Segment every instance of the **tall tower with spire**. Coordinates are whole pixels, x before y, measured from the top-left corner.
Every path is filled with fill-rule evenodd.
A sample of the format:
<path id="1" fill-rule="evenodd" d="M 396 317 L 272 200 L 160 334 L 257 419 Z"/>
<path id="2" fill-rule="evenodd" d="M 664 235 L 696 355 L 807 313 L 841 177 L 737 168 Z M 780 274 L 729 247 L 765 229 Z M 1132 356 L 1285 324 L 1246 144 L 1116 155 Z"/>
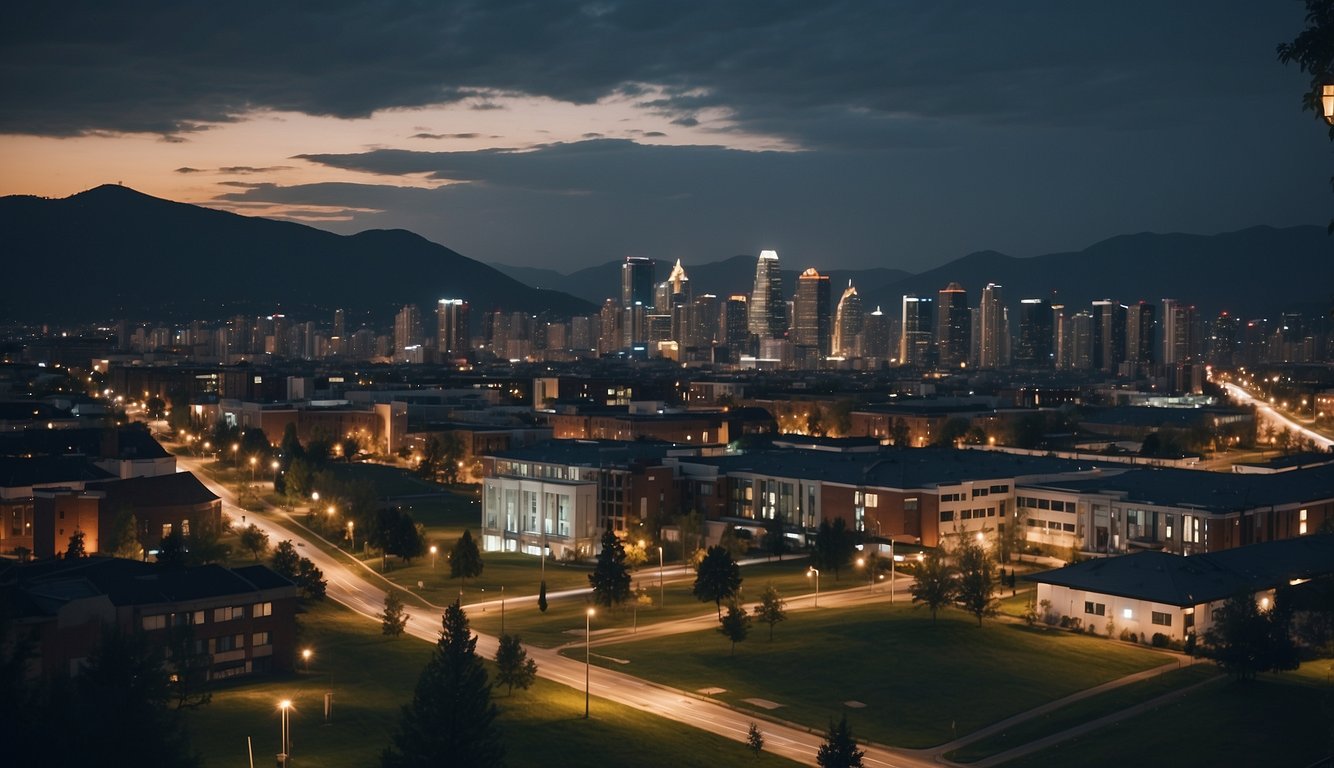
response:
<path id="1" fill-rule="evenodd" d="M 848 358 L 856 355 L 856 337 L 862 332 L 864 317 L 861 299 L 850 278 L 848 284 L 838 303 L 835 314 L 831 352 L 832 356 Z"/>

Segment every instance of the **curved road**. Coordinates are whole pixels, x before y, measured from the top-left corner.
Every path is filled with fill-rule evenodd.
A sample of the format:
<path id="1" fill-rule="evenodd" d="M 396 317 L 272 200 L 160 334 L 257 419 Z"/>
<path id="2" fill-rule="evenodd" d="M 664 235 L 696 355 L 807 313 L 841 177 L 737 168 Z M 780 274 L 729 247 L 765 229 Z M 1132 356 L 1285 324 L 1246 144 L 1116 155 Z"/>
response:
<path id="1" fill-rule="evenodd" d="M 1320 450 L 1329 450 L 1334 444 L 1334 439 L 1306 427 L 1282 413 L 1263 400 L 1254 397 L 1244 389 L 1230 381 L 1223 384 L 1229 394 L 1242 404 L 1255 405 L 1259 419 L 1272 423 L 1276 429 L 1288 429 L 1304 437 L 1313 441 Z"/>
<path id="2" fill-rule="evenodd" d="M 631 707 L 745 743 L 751 722 L 759 722 L 765 741 L 764 750 L 812 766 L 824 735 L 755 717 L 676 690 L 604 668 L 591 669 L 590 694 L 604 700 Z M 314 544 L 315 534 L 289 520 L 285 513 L 271 509 L 257 514 L 240 508 L 234 491 L 201 472 L 201 459 L 178 455 L 178 471 L 193 471 L 197 478 L 222 499 L 225 512 L 245 524 L 254 523 L 276 541 L 291 539 L 303 556 L 310 558 L 324 573 L 328 581 L 328 597 L 373 621 L 379 622 L 386 592 L 366 579 L 381 577 L 363 564 L 360 569 L 348 558 L 336 558 Z M 580 661 L 562 656 L 555 650 L 529 647 L 528 653 L 538 664 L 539 676 L 577 689 L 585 686 L 585 664 Z M 930 759 L 862 744 L 866 752 L 864 765 L 880 768 L 922 768 L 939 765 Z M 437 610 L 408 606 L 408 633 L 434 644 L 440 634 L 440 616 Z M 821 594 L 820 600 L 832 605 L 861 598 L 860 589 Z M 496 637 L 478 633 L 477 651 L 487 658 L 494 657 L 498 644 Z M 694 623 L 711 624 L 713 617 L 706 616 L 672 623 L 656 632 L 688 631 Z M 804 596 L 788 601 L 791 608 L 806 604 L 812 596 Z M 602 643 L 626 638 L 604 636 Z"/>

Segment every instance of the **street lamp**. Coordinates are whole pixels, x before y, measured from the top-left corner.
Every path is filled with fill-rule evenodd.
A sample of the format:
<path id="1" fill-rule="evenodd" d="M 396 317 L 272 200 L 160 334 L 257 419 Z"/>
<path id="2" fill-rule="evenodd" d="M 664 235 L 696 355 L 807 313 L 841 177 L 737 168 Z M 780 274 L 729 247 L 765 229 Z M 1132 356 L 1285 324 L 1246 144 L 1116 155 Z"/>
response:
<path id="1" fill-rule="evenodd" d="M 301 653 L 304 665 L 305 672 L 309 674 L 309 662 L 313 653 L 312 649 L 308 648 L 304 648 Z"/>
<path id="2" fill-rule="evenodd" d="M 350 549 L 355 553 L 355 542 L 354 521 L 348 519 L 347 528 L 351 544 Z"/>
<path id="3" fill-rule="evenodd" d="M 438 547 L 434 544 L 430 546 L 429 550 L 432 560 L 432 570 L 434 571 L 436 567 L 436 560 L 438 551 Z"/>
<path id="4" fill-rule="evenodd" d="M 590 607 L 586 611 L 586 674 L 585 719 L 589 719 L 589 699 L 591 672 L 591 655 L 590 651 L 591 637 L 591 618 L 594 614 L 594 609 Z"/>
<path id="5" fill-rule="evenodd" d="M 659 554 L 659 577 L 660 595 L 659 608 L 662 609 L 664 602 L 664 589 L 663 566 L 663 549 L 662 545 L 657 547 Z"/>
<path id="6" fill-rule="evenodd" d="M 277 756 L 278 765 L 285 767 L 289 756 L 288 752 L 289 738 L 289 712 L 292 706 L 292 701 L 285 699 L 280 701 L 278 705 L 280 712 L 281 751 Z"/>
<path id="7" fill-rule="evenodd" d="M 276 477 L 278 473 L 280 466 L 280 462 L 276 459 L 271 462 L 271 468 L 273 471 L 273 481 L 276 489 Z"/>
<path id="8" fill-rule="evenodd" d="M 818 608 L 819 583 L 820 571 L 813 567 L 808 567 L 807 576 L 809 579 L 813 573 L 815 580 L 816 588 L 814 602 L 814 607 Z"/>
<path id="9" fill-rule="evenodd" d="M 252 484 L 256 481 L 256 469 L 258 460 L 256 456 L 251 456 L 249 459 L 249 463 L 251 467 L 252 471 Z"/>
<path id="10" fill-rule="evenodd" d="M 233 462 L 234 466 L 238 463 L 239 443 L 233 443 L 231 448 L 233 455 Z"/>
<path id="11" fill-rule="evenodd" d="M 1322 86 L 1322 92 L 1321 101 L 1323 116 L 1327 123 L 1334 125 L 1334 84 L 1326 84 Z"/>

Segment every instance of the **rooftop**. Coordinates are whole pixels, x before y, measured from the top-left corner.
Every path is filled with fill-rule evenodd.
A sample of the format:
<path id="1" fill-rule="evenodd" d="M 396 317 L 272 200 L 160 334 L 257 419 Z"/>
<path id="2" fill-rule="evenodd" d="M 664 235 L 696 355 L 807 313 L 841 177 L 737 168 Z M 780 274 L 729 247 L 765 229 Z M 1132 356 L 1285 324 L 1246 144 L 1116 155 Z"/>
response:
<path id="1" fill-rule="evenodd" d="M 1135 468 L 1122 473 L 1094 478 L 1052 479 L 1029 485 L 1081 493 L 1112 492 L 1121 494 L 1125 500 L 1156 506 L 1186 507 L 1221 513 L 1252 509 L 1262 506 L 1278 506 L 1334 498 L 1334 464 L 1274 474 L 1245 474 L 1162 468 Z"/>

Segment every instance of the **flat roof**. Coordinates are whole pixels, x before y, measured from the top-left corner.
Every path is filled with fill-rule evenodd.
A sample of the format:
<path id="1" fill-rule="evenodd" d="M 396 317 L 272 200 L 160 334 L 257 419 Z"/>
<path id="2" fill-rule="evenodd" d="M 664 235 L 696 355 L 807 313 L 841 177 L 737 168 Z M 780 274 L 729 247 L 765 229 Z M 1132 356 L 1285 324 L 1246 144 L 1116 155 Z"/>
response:
<path id="1" fill-rule="evenodd" d="M 1224 473 L 1170 468 L 1139 467 L 1117 474 L 1091 478 L 1057 478 L 1027 485 L 1080 493 L 1119 492 L 1128 501 L 1157 506 L 1191 507 L 1214 512 L 1232 512 L 1260 507 L 1289 505 L 1334 498 L 1334 464 L 1271 474 Z"/>

